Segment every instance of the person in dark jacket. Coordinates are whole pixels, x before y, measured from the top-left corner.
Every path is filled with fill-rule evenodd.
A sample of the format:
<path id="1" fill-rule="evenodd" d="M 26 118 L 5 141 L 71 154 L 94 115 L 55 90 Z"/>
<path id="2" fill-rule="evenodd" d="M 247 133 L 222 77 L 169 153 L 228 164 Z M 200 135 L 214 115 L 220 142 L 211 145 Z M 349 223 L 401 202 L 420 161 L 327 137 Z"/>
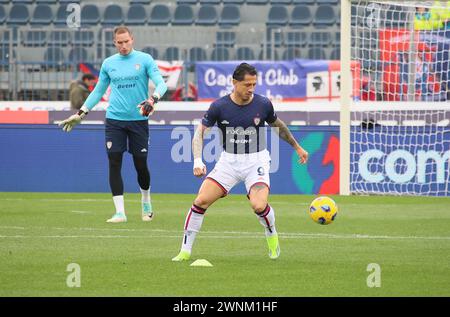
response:
<path id="1" fill-rule="evenodd" d="M 81 80 L 75 81 L 71 83 L 69 91 L 70 93 L 70 105 L 72 110 L 79 110 L 86 100 L 90 93 L 89 87 L 94 86 L 96 81 L 96 77 L 91 74 L 84 74 Z"/>

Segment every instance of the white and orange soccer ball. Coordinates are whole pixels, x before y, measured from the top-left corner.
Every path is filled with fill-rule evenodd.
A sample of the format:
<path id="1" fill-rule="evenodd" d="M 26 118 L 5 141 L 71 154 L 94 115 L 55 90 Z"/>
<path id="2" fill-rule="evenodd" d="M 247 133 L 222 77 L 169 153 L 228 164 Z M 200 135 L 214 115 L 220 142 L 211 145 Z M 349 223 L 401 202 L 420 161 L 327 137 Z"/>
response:
<path id="1" fill-rule="evenodd" d="M 313 200 L 310 205 L 309 212 L 310 217 L 317 223 L 325 225 L 332 223 L 335 219 L 338 213 L 338 209 L 337 205 L 334 200 L 329 197 L 325 196 L 321 196 Z"/>

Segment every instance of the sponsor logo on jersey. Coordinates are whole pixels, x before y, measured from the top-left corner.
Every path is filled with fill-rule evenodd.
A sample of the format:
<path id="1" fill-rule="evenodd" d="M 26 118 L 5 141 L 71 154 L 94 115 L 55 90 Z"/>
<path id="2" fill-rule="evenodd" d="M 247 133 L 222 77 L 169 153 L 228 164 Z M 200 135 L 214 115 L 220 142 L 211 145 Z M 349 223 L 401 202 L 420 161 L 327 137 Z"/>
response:
<path id="1" fill-rule="evenodd" d="M 135 69 L 139 71 L 139 70 L 141 66 L 140 64 L 135 64 Z"/>

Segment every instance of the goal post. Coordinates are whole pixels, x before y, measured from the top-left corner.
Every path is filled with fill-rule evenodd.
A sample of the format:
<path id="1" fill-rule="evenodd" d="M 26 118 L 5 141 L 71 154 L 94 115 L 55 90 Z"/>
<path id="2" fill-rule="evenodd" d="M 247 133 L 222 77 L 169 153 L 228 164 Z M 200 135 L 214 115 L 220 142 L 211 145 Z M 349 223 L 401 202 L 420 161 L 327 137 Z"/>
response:
<path id="1" fill-rule="evenodd" d="M 341 66 L 340 129 L 340 194 L 405 195 L 450 196 L 450 25 L 450 4 L 444 1 L 341 0 Z M 358 71 L 349 71 L 356 63 Z"/>

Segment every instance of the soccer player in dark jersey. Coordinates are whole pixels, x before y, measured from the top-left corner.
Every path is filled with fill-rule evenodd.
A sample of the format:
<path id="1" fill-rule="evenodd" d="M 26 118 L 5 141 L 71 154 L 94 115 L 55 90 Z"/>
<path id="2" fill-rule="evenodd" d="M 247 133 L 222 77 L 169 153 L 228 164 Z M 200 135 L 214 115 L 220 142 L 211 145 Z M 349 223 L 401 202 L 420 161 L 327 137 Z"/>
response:
<path id="1" fill-rule="evenodd" d="M 196 131 L 192 141 L 194 160 L 193 174 L 198 177 L 206 175 L 206 167 L 202 161 L 203 139 L 204 134 L 213 126 L 217 124 L 222 133 L 222 140 L 224 149 L 214 169 L 208 175 L 202 184 L 192 206 L 188 212 L 184 227 L 184 233 L 180 253 L 171 261 L 182 261 L 189 260 L 196 235 L 200 230 L 206 210 L 218 199 L 227 195 L 231 188 L 240 182 L 244 182 L 247 190 L 251 206 L 261 224 L 265 229 L 265 234 L 269 249 L 269 258 L 274 259 L 278 258 L 280 251 L 278 236 L 275 226 L 275 211 L 268 203 L 270 184 L 269 170 L 270 166 L 270 155 L 266 148 L 265 134 L 260 132 L 264 129 L 265 121 L 272 127 L 276 128 L 278 135 L 295 149 L 299 157 L 299 163 L 304 164 L 308 159 L 308 154 L 297 142 L 284 122 L 277 117 L 270 99 L 253 93 L 257 82 L 257 72 L 254 67 L 246 63 L 241 63 L 235 70 L 233 74 L 233 81 L 234 89 L 232 93 L 214 101 L 210 107 Z"/>

